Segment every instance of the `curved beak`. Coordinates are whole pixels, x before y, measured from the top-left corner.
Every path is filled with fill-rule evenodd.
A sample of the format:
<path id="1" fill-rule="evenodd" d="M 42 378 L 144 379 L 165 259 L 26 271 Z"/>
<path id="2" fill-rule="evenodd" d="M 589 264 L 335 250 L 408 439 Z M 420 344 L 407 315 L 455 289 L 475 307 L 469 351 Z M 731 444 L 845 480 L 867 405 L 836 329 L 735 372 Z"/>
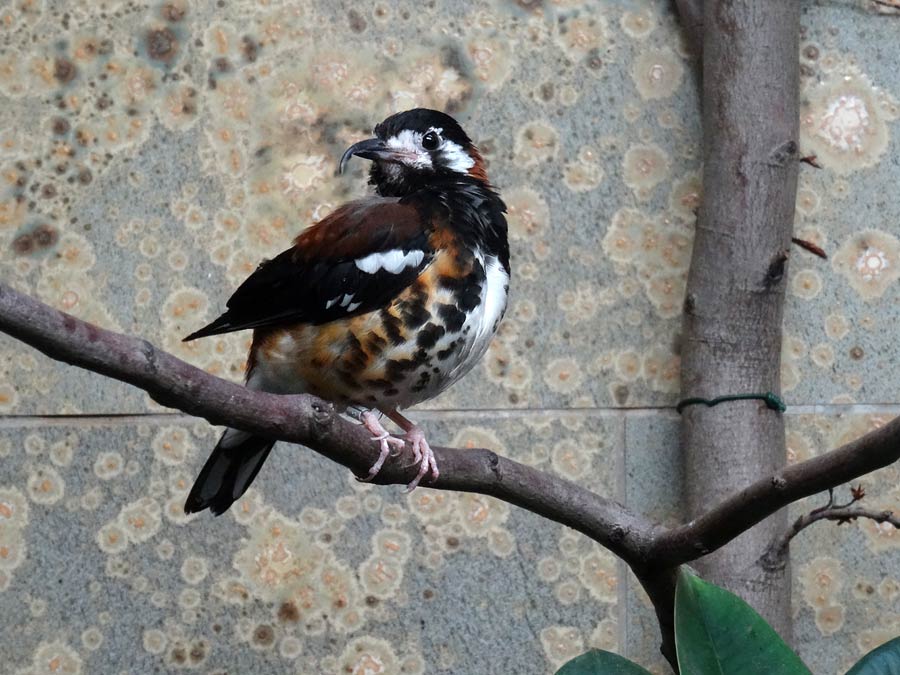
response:
<path id="1" fill-rule="evenodd" d="M 395 154 L 387 148 L 382 140 L 377 138 L 371 138 L 356 143 L 348 148 L 343 154 L 339 164 L 338 173 L 343 173 L 345 167 L 350 158 L 355 155 L 368 159 L 389 159 Z"/>

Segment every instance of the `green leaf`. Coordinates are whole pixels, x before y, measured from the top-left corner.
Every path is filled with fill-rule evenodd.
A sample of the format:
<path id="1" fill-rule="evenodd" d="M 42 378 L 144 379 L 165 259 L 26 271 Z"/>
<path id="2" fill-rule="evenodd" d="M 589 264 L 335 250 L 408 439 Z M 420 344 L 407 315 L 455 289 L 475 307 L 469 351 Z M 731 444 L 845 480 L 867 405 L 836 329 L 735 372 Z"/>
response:
<path id="1" fill-rule="evenodd" d="M 556 675 L 650 675 L 649 671 L 627 659 L 613 653 L 597 649 L 593 649 L 567 662 L 557 671 Z"/>
<path id="2" fill-rule="evenodd" d="M 737 596 L 697 577 L 683 568 L 679 570 L 675 603 L 675 628 L 677 659 L 682 675 L 811 675 L 810 671 L 769 625 L 745 602 Z"/>
<path id="3" fill-rule="evenodd" d="M 852 667 L 846 675 L 900 675 L 900 637 L 893 639 L 871 651 Z"/>

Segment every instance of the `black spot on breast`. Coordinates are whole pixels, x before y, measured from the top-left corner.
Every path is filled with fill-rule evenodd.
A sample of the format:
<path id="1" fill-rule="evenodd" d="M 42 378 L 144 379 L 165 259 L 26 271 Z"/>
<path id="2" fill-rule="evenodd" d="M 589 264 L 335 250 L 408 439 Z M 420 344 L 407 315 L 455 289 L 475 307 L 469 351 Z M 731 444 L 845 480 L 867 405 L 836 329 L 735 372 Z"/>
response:
<path id="1" fill-rule="evenodd" d="M 385 369 L 386 378 L 393 383 L 401 380 L 405 378 L 407 372 L 414 369 L 420 364 L 414 359 L 406 359 L 402 360 L 392 360 L 387 362 Z"/>
<path id="2" fill-rule="evenodd" d="M 422 302 L 415 302 L 403 303 L 400 309 L 403 322 L 408 329 L 416 329 L 425 324 L 431 317 L 430 312 L 426 309 L 424 301 Z"/>
<path id="3" fill-rule="evenodd" d="M 419 332 L 417 338 L 417 345 L 424 349 L 430 349 L 434 347 L 437 342 L 445 333 L 445 329 L 443 326 L 432 323 L 427 323 Z"/>
<path id="4" fill-rule="evenodd" d="M 428 385 L 431 379 L 431 373 L 427 371 L 420 372 L 420 374 L 418 379 L 416 383 L 411 389 L 415 392 L 420 392 L 424 390 Z"/>
<path id="5" fill-rule="evenodd" d="M 452 292 L 456 306 L 465 312 L 470 312 L 480 304 L 481 298 L 482 282 L 484 278 L 483 273 L 479 275 L 472 272 L 463 277 L 456 277 L 445 275 L 438 278 L 438 283 L 444 288 Z"/>
<path id="6" fill-rule="evenodd" d="M 452 342 L 448 347 L 441 351 L 437 352 L 437 356 L 438 360 L 445 360 L 450 357 L 455 353 L 459 351 L 462 342 L 458 339 Z"/>
<path id="7" fill-rule="evenodd" d="M 381 353 L 387 344 L 387 340 L 376 333 L 370 333 L 366 340 L 366 347 L 369 352 L 373 354 L 377 354 Z"/>
<path id="8" fill-rule="evenodd" d="M 431 352 L 420 346 L 414 355 L 413 358 L 415 365 L 420 366 L 424 365 L 430 367 L 431 365 Z"/>
<path id="9" fill-rule="evenodd" d="M 401 330 L 402 322 L 400 318 L 395 316 L 385 309 L 381 311 L 380 315 L 385 331 L 387 337 L 390 342 L 395 345 L 403 344 L 404 340 Z"/>
<path id="10" fill-rule="evenodd" d="M 399 392 L 398 388 L 393 387 L 388 389 L 386 389 L 383 393 L 387 396 L 396 396 Z"/>
<path id="11" fill-rule="evenodd" d="M 387 379 L 383 378 L 381 379 L 370 379 L 365 381 L 365 385 L 375 388 L 384 388 L 393 386 L 393 383 Z"/>
<path id="12" fill-rule="evenodd" d="M 428 291 L 423 283 L 418 283 L 411 287 L 409 298 L 401 301 L 397 303 L 401 319 L 408 329 L 416 329 L 423 325 L 432 317 L 426 307 L 426 303 L 429 295 Z"/>
<path id="13" fill-rule="evenodd" d="M 459 332 L 465 322 L 467 315 L 456 306 L 451 304 L 441 304 L 437 306 L 437 315 L 443 322 L 448 332 L 453 333 Z"/>
<path id="14" fill-rule="evenodd" d="M 367 357 L 358 338 L 354 334 L 349 334 L 346 339 L 345 344 L 345 350 L 342 357 L 342 366 L 349 370 L 361 370 L 366 367 Z"/>

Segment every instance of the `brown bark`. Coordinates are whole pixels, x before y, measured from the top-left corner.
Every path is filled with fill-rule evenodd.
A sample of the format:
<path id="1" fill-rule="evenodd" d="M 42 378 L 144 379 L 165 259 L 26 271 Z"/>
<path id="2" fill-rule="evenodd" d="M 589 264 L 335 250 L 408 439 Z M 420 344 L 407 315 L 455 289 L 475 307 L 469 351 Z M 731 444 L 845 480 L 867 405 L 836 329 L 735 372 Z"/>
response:
<path id="1" fill-rule="evenodd" d="M 685 300 L 682 349 L 682 396 L 708 398 L 734 394 L 780 392 L 779 376 L 784 292 L 797 185 L 799 3 L 780 0 L 706 0 L 703 8 L 703 84 L 704 196 L 699 215 Z M 690 515 L 697 517 L 762 475 L 776 474 L 785 461 L 784 418 L 758 401 L 734 401 L 711 407 L 696 405 L 683 409 L 682 444 L 686 455 L 687 499 Z M 780 634 L 790 639 L 790 570 L 767 570 L 758 562 L 768 546 L 784 532 L 787 518 L 782 512 L 745 532 L 733 542 L 697 562 L 698 571 L 706 578 L 738 593 L 760 612 Z"/>

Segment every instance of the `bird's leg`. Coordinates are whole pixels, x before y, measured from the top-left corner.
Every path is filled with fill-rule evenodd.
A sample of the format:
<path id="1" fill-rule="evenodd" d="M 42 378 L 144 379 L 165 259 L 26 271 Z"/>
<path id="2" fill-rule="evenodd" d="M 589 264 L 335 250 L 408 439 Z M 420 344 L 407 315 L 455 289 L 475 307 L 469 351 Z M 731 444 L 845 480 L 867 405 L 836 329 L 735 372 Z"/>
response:
<path id="1" fill-rule="evenodd" d="M 391 443 L 401 449 L 405 446 L 404 440 L 390 435 L 380 422 L 378 415 L 370 411 L 366 411 L 361 414 L 360 419 L 363 425 L 373 436 L 372 440 L 380 443 L 380 453 L 378 458 L 369 471 L 367 477 L 359 480 L 366 481 L 370 481 L 377 475 L 390 453 Z"/>
<path id="2" fill-rule="evenodd" d="M 421 479 L 430 472 L 433 481 L 439 477 L 439 471 L 434 454 L 428 443 L 422 430 L 419 426 L 402 415 L 396 409 L 385 412 L 386 416 L 393 421 L 406 432 L 405 439 L 412 446 L 415 460 L 419 465 L 419 472 L 413 480 L 407 487 L 407 492 L 414 490 L 418 485 Z"/>

